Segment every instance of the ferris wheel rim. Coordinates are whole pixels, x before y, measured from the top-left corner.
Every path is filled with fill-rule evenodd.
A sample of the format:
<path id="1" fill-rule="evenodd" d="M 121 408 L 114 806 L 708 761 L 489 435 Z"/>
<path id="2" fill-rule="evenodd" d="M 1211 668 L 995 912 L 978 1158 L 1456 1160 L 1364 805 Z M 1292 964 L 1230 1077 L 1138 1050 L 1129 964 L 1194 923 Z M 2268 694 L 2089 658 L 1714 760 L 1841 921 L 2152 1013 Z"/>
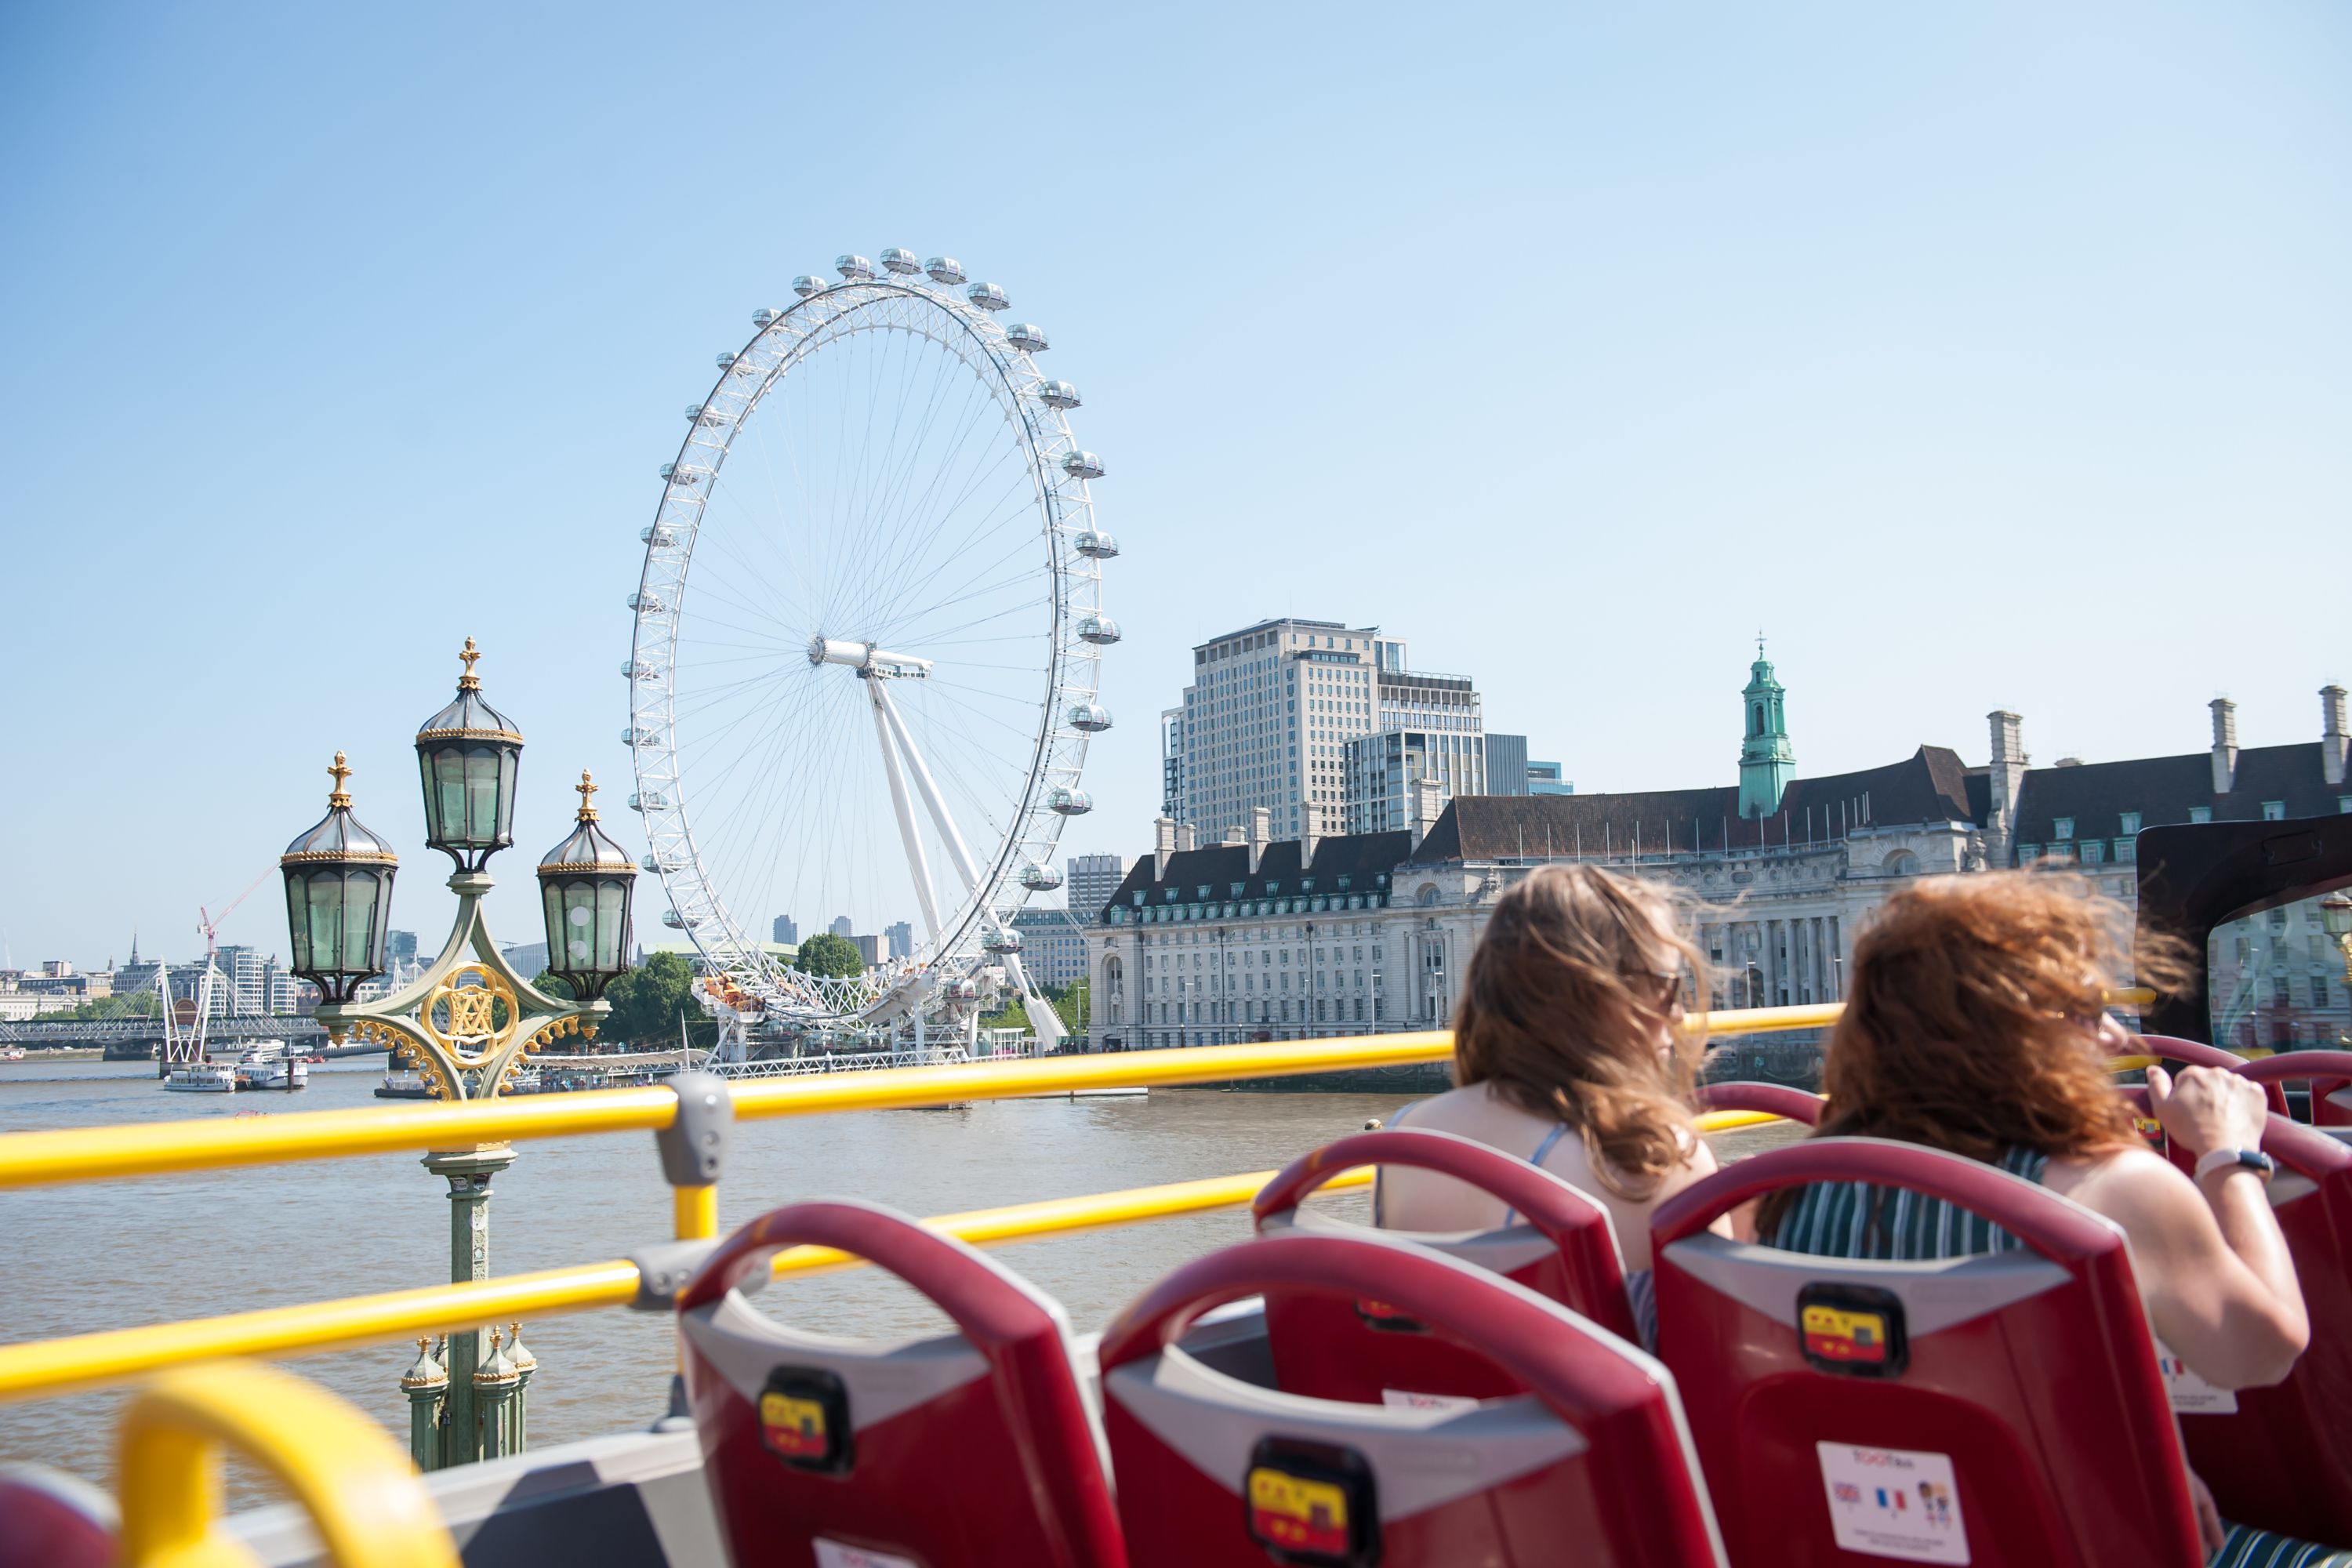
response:
<path id="1" fill-rule="evenodd" d="M 1049 867 L 1066 818 L 1045 805 L 1052 782 L 1076 796 L 1089 733 L 1069 716 L 1095 707 L 1100 692 L 1100 647 L 1078 634 L 1080 610 L 1100 611 L 1100 566 L 1076 542 L 1096 537 L 1090 484 L 1100 465 L 1078 447 L 1061 404 L 1040 395 L 1048 388 L 1075 396 L 1037 369 L 1032 353 L 982 310 L 944 292 L 887 278 L 846 278 L 768 316 L 741 350 L 727 357 L 666 475 L 633 605 L 630 749 L 649 849 L 646 864 L 660 878 L 680 927 L 706 963 L 787 1020 L 809 1025 L 854 1024 L 884 1010 L 924 1005 L 930 992 L 965 977 L 983 961 L 980 940 L 993 928 L 1006 927 L 1031 890 L 1014 872 L 1026 864 Z M 788 969 L 745 931 L 709 873 L 694 832 L 690 787 L 678 759 L 675 690 L 687 585 L 703 517 L 738 434 L 793 371 L 829 345 L 868 331 L 914 331 L 971 368 L 1013 426 L 1045 556 L 1036 572 L 1045 591 L 1047 658 L 1038 725 L 1013 816 L 951 914 L 905 962 L 849 978 L 821 978 Z M 656 572 L 664 552 L 675 552 L 674 570 Z"/>

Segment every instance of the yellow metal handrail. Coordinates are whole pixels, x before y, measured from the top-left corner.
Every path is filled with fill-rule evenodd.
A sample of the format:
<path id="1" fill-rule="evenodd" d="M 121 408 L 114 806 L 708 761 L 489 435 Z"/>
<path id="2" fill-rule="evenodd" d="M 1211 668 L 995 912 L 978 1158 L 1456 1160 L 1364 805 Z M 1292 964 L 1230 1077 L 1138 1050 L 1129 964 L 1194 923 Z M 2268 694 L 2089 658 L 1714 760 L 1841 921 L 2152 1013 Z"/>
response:
<path id="1" fill-rule="evenodd" d="M 176 1370 L 160 1376 L 133 1400 L 123 1415 L 119 1442 L 121 1562 L 129 1568 L 237 1568 L 259 1560 L 215 1528 L 222 1448 L 232 1448 L 268 1469 L 306 1510 L 336 1568 L 458 1568 L 458 1554 L 409 1460 L 372 1420 L 313 1384 L 267 1366 L 232 1363 Z"/>
<path id="2" fill-rule="evenodd" d="M 605 1132 L 656 1130 L 672 1123 L 677 1101 L 667 1089 L 651 1088 L 541 1095 L 486 1101 L 392 1106 L 0 1134 L 0 1189 Z M 895 1068 L 735 1083 L 731 1088 L 736 1119 L 752 1120 L 1046 1095 L 1111 1087 L 1164 1087 L 1440 1062 L 1452 1053 L 1450 1031 L 1415 1033 Z M 1780 1032 L 1827 1026 L 1843 1009 L 1830 1005 L 1695 1015 L 1692 1022 L 1712 1035 Z"/>
<path id="3" fill-rule="evenodd" d="M 627 1304 L 638 1295 L 640 1272 L 632 1262 L 619 1259 L 577 1267 L 73 1336 L 0 1347 L 0 1402 L 122 1381 L 187 1361 L 247 1354 L 285 1357 L 520 1318 L 540 1318 Z M 1276 1173 L 1264 1171 L 937 1216 L 926 1224 L 978 1246 L 1035 1239 L 1246 1205 Z M 779 1277 L 859 1266 L 859 1261 L 830 1248 L 803 1247 L 782 1251 L 772 1265 Z M 1369 1185 L 1368 1169 L 1344 1173 L 1326 1187 Z"/>

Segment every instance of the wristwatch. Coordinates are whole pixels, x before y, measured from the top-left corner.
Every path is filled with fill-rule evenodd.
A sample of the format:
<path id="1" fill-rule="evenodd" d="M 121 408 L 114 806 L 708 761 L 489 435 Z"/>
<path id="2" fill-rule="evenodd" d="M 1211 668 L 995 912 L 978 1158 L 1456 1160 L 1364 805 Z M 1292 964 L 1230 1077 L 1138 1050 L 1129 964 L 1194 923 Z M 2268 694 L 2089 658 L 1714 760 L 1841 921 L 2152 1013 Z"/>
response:
<path id="1" fill-rule="evenodd" d="M 2266 1184 L 2273 1179 L 2277 1168 L 2275 1159 L 2257 1149 L 2212 1149 L 2199 1158 L 2194 1168 L 2194 1175 L 2197 1180 L 2215 1172 L 2242 1168 L 2252 1172 Z"/>

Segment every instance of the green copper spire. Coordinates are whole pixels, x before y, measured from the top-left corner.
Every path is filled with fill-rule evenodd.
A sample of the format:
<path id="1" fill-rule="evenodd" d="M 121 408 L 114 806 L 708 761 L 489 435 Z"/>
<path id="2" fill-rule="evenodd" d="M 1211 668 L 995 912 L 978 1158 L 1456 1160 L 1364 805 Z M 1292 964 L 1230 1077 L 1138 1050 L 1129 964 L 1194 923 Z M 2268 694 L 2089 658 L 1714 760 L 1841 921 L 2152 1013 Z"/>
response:
<path id="1" fill-rule="evenodd" d="M 1757 658 L 1751 668 L 1751 679 L 1744 691 L 1745 737 L 1740 755 L 1739 813 L 1745 821 L 1769 816 L 1778 811 L 1784 792 L 1794 773 L 1794 757 L 1786 729 L 1783 687 L 1774 679 L 1773 667 L 1764 657 L 1762 634 L 1759 633 Z"/>

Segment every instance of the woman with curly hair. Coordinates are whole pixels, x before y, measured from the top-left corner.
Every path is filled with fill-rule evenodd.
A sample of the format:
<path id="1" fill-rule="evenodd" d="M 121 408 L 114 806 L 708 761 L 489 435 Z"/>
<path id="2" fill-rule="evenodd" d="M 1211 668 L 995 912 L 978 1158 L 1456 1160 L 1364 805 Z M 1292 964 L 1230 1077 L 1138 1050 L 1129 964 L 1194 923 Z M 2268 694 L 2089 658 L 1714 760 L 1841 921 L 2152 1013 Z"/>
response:
<path id="1" fill-rule="evenodd" d="M 1654 1339 L 1648 1216 L 1658 1203 L 1717 1169 L 1712 1155 L 1692 1126 L 1691 1096 L 1701 1037 L 1685 1026 L 1682 987 L 1705 983 L 1700 954 L 1676 932 L 1671 906 L 1645 884 L 1582 865 L 1539 868 L 1500 899 L 1470 962 L 1454 1020 L 1454 1090 L 1408 1107 L 1389 1124 L 1462 1134 L 1528 1161 L 1587 1192 L 1611 1214 L 1635 1317 L 1646 1342 Z M 1406 1167 L 1381 1171 L 1373 1199 L 1376 1223 L 1403 1230 L 1463 1231 L 1497 1227 L 1514 1217 L 1500 1201 L 1453 1178 Z"/>
<path id="2" fill-rule="evenodd" d="M 2002 872 L 1924 881 L 1890 898 L 1856 941 L 1846 1008 L 1830 1040 L 1824 1068 L 1825 1108 L 1815 1135 L 1897 1139 L 1973 1158 L 2041 1184 L 2115 1221 L 2129 1239 L 2133 1269 L 2157 1335 L 2193 1371 L 2223 1389 L 2272 1384 L 2286 1376 L 2309 1339 L 2309 1327 L 2293 1262 L 2268 1201 L 2258 1159 L 2266 1112 L 2261 1088 L 2221 1068 L 2187 1068 L 2176 1082 L 2157 1067 L 2147 1070 L 2149 1105 L 2175 1146 L 2201 1157 L 2194 1179 L 2147 1148 L 2108 1076 L 2107 1058 L 2130 1050 L 2130 1038 L 2104 1012 L 2104 994 L 2122 973 L 2126 912 L 2074 878 Z M 2016 1248 L 2016 1238 L 1955 1205 L 1897 1190 L 1840 1181 L 1770 1194 L 1754 1217 L 1758 1237 L 1779 1248 L 1837 1257 L 1919 1260 Z M 2352 1564 L 2352 1557 L 2220 1522 L 2202 1482 L 2195 1482 L 2198 1515 L 2215 1564 Z M 2137 954 L 2137 982 L 2170 990 L 2186 975 L 2191 956 L 2178 945 L 2143 937 Z"/>

